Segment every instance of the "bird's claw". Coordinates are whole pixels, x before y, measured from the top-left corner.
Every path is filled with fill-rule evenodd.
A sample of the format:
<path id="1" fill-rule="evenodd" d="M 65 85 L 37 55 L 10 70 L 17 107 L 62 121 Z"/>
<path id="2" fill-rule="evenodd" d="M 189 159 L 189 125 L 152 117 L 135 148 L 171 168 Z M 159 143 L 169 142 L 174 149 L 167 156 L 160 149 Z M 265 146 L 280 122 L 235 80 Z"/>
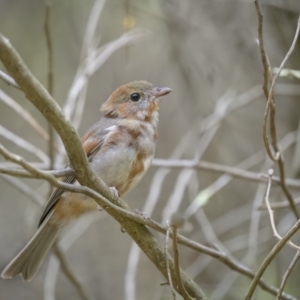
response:
<path id="1" fill-rule="evenodd" d="M 110 187 L 110 189 L 113 194 L 115 198 L 119 198 L 119 194 L 118 190 L 114 187 Z"/>
<path id="2" fill-rule="evenodd" d="M 134 209 L 133 212 L 141 216 L 145 219 L 149 219 L 149 217 L 147 213 L 139 211 L 138 209 Z"/>

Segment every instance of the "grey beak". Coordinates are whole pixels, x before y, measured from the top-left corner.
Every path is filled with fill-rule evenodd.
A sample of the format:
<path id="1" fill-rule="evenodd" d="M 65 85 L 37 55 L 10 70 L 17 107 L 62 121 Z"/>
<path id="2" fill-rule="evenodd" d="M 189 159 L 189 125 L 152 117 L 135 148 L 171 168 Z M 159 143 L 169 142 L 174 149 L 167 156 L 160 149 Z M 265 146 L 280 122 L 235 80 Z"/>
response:
<path id="1" fill-rule="evenodd" d="M 170 93 L 171 91 L 172 93 L 172 89 L 171 89 L 167 87 L 157 87 L 153 89 L 154 93 L 154 95 L 156 98 L 164 96 Z"/>

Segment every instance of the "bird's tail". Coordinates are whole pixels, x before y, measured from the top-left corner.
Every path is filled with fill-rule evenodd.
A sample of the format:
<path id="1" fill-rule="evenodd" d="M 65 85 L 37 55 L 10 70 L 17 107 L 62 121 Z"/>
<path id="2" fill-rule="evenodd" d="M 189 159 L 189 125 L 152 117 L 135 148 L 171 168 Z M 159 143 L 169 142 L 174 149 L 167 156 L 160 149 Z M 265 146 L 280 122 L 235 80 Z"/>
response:
<path id="1" fill-rule="evenodd" d="M 54 242 L 60 230 L 60 228 L 53 227 L 48 225 L 48 221 L 52 214 L 42 223 L 33 237 L 23 249 L 8 265 L 2 272 L 1 277 L 5 279 L 12 278 L 20 274 L 24 280 L 29 281 L 34 277 L 40 266 L 45 258 L 47 254 Z"/>

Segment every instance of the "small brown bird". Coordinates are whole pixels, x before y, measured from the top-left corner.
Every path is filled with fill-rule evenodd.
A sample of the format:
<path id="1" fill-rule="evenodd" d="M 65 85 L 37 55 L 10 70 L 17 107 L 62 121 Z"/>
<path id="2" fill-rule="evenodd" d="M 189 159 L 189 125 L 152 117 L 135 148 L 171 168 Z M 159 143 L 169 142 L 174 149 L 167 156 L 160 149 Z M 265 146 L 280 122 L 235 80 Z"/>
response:
<path id="1" fill-rule="evenodd" d="M 119 195 L 123 196 L 133 188 L 141 179 L 150 166 L 155 152 L 157 137 L 159 98 L 170 93 L 172 89 L 165 87 L 156 87 L 145 81 L 136 81 L 122 86 L 115 90 L 106 102 L 102 105 L 101 110 L 104 115 L 100 120 L 89 129 L 82 139 L 82 144 L 92 168 L 107 185 L 116 189 Z M 64 191 L 60 189 L 56 189 L 48 201 L 41 217 L 38 230 L 26 246 L 10 263 L 1 274 L 2 278 L 11 278 L 20 274 L 24 280 L 30 281 L 34 276 L 54 242 L 59 232 L 63 226 L 87 212 L 97 210 L 97 203 L 92 199 L 84 195 Z M 78 184 L 74 176 L 65 177 L 63 182 Z"/>

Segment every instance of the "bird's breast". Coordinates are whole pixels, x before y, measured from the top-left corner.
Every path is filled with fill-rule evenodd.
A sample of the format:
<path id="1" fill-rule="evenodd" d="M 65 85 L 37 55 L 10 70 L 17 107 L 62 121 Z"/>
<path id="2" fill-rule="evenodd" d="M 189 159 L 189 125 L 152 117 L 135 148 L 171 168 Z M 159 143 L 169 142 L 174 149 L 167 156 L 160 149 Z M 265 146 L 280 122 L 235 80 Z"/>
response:
<path id="1" fill-rule="evenodd" d="M 116 188 L 121 196 L 130 191 L 141 179 L 150 166 L 154 155 L 156 144 L 156 129 L 150 124 L 143 124 L 146 122 L 123 122 L 109 128 L 104 144 L 99 152 L 93 160 L 92 165 L 93 168 L 100 177 L 108 186 Z"/>

